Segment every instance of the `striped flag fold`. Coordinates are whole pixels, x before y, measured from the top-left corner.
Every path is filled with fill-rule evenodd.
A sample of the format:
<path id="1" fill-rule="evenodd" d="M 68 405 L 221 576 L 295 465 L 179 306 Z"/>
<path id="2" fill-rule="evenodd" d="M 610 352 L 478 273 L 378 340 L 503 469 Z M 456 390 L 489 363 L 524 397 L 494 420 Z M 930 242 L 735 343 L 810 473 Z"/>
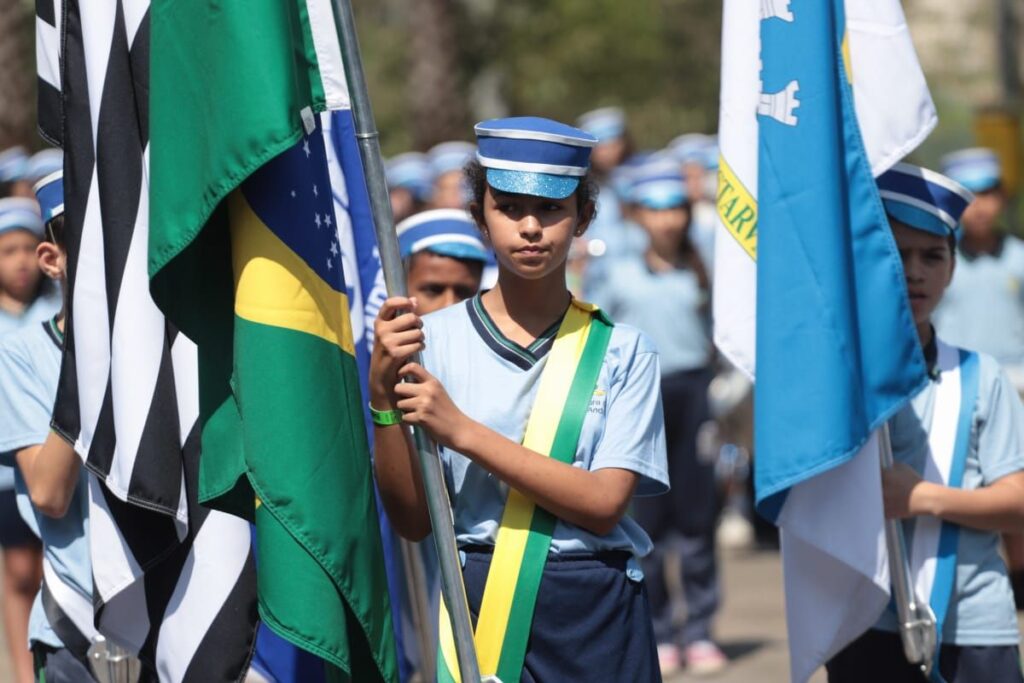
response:
<path id="1" fill-rule="evenodd" d="M 40 80 L 60 89 L 59 121 L 65 156 L 65 214 L 69 284 L 68 328 L 53 427 L 74 443 L 89 472 L 90 547 L 93 566 L 95 622 L 99 632 L 138 655 L 147 668 L 146 676 L 164 681 L 236 681 L 245 670 L 255 633 L 255 578 L 248 526 L 239 519 L 198 506 L 198 399 L 196 346 L 166 321 L 149 296 L 147 265 L 149 213 L 148 197 L 150 8 L 147 0 L 120 0 L 96 4 L 67 0 L 53 8 L 63 25 L 50 24 L 41 8 L 38 20 L 58 30 L 40 46 Z M 57 78 L 51 62 L 44 59 L 53 44 L 63 45 Z M 53 124 L 41 118 L 44 130 Z"/>

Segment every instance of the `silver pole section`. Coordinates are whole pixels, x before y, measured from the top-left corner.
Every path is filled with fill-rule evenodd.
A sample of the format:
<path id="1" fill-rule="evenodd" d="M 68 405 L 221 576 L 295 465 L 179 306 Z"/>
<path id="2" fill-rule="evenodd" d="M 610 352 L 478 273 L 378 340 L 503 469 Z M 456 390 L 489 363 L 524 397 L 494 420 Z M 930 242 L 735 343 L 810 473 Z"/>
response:
<path id="1" fill-rule="evenodd" d="M 436 674 L 437 634 L 437 620 L 432 618 L 425 568 L 419 545 L 404 539 L 399 540 L 399 549 L 402 557 L 407 591 L 409 595 L 412 611 L 412 616 L 419 653 L 419 679 L 414 679 L 423 682 L 433 680 Z"/>
<path id="2" fill-rule="evenodd" d="M 359 49 L 356 29 L 350 0 L 334 0 L 346 76 L 350 94 L 356 134 L 365 175 L 386 288 L 389 296 L 404 295 L 406 290 L 405 278 L 385 178 L 381 151 Z M 413 429 L 414 440 L 419 456 L 424 487 L 441 574 L 442 596 L 449 611 L 462 681 L 481 681 L 476 655 L 470 618 L 454 531 L 451 507 L 436 446 L 422 429 Z M 420 354 L 416 354 L 412 361 L 421 362 Z"/>
<path id="3" fill-rule="evenodd" d="M 919 600 L 913 589 L 902 526 L 899 520 L 886 518 L 885 525 L 886 541 L 894 601 L 897 608 L 901 639 L 906 659 L 913 664 L 919 664 L 925 675 L 929 676 L 933 667 L 937 642 L 936 618 L 927 602 Z M 894 467 L 894 462 L 888 423 L 879 428 L 878 436 L 881 466 L 884 470 Z"/>

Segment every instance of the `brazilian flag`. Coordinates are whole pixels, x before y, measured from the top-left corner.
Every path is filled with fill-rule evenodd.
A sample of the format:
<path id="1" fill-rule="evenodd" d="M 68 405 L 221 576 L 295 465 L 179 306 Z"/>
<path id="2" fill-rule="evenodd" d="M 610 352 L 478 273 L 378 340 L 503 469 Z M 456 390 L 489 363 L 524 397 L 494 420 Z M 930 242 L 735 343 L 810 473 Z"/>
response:
<path id="1" fill-rule="evenodd" d="M 323 659 L 328 681 L 397 681 L 395 643 L 347 298 L 323 136 L 316 113 L 346 100 L 336 43 L 330 41 L 330 3 L 325 0 L 228 0 L 215 4 L 154 0 L 152 6 L 150 213 L 149 245 L 151 293 L 168 318 L 198 346 L 202 437 L 199 499 L 206 505 L 255 521 L 258 553 L 257 574 L 260 616 L 277 635 Z"/>

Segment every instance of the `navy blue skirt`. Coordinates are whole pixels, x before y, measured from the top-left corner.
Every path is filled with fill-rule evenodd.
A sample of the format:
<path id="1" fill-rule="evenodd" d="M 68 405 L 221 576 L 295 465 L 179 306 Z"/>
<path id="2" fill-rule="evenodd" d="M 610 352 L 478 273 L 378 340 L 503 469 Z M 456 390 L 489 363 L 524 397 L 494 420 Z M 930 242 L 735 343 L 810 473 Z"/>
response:
<path id="1" fill-rule="evenodd" d="M 609 552 L 585 556 L 562 557 L 550 556 L 541 579 L 521 683 L 562 683 L 576 681 L 619 683 L 644 683 L 661 681 L 649 604 L 643 583 L 628 579 L 626 572 L 629 554 L 624 552 Z M 466 561 L 463 572 L 471 614 L 475 624 L 494 549 L 473 547 L 465 549 Z"/>

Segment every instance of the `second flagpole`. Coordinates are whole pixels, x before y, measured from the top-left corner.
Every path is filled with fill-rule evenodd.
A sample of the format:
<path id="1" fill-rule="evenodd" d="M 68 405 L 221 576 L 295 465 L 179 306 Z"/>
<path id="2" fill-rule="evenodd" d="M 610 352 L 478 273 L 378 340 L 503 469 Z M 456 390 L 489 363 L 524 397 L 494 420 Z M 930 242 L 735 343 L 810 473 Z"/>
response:
<path id="1" fill-rule="evenodd" d="M 335 9 L 357 140 L 364 171 L 386 288 L 389 296 L 404 295 L 406 290 L 405 278 L 385 178 L 382 156 L 361 59 L 350 0 L 334 0 Z M 452 519 L 451 507 L 436 446 L 423 430 L 413 428 L 414 440 L 419 454 L 424 486 L 441 576 L 442 596 L 449 612 L 462 681 L 481 681 Z M 419 353 L 412 361 L 420 362 Z"/>

